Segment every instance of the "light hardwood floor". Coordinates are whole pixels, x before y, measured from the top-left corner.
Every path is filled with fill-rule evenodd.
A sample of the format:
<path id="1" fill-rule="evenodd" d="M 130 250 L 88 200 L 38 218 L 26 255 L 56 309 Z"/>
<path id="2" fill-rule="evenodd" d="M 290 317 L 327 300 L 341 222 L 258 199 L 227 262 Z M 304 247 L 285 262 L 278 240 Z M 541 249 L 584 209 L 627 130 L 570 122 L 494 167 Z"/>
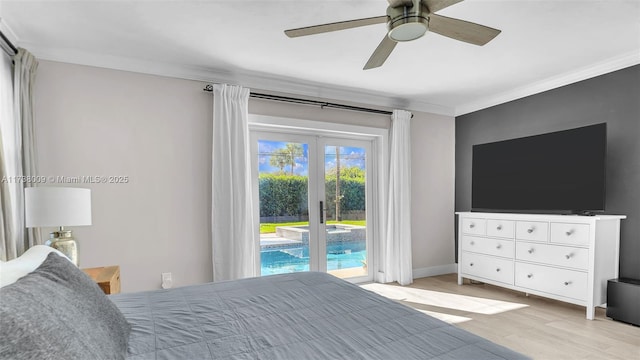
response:
<path id="1" fill-rule="evenodd" d="M 457 276 L 453 274 L 416 279 L 410 287 L 403 287 L 396 285 L 368 284 L 363 287 L 404 303 L 428 314 L 442 319 L 490 340 L 536 359 L 613 359 L 640 360 L 640 327 L 614 321 L 606 317 L 605 309 L 597 308 L 595 320 L 586 320 L 584 307 L 574 305 L 509 290 L 485 284 L 471 283 L 467 280 L 463 286 L 457 285 Z"/>

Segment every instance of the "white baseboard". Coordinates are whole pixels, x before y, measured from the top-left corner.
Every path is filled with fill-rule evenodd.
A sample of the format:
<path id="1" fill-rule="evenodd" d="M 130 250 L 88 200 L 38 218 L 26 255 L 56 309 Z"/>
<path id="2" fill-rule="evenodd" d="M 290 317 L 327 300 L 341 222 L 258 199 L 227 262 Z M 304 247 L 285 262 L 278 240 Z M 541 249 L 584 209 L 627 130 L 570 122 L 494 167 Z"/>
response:
<path id="1" fill-rule="evenodd" d="M 423 268 L 413 269 L 413 278 L 415 279 L 425 277 L 441 275 L 453 273 L 457 273 L 457 266 L 456 262 L 455 263 L 437 266 Z"/>

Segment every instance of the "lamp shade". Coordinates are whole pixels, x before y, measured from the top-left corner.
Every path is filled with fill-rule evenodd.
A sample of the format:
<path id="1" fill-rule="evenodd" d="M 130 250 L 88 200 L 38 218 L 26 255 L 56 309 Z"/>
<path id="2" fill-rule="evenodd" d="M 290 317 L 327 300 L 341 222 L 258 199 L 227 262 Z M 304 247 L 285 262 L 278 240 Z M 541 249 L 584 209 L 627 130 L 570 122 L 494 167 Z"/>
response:
<path id="1" fill-rule="evenodd" d="M 25 213 L 26 227 L 48 227 L 71 226 L 80 226 L 91 225 L 91 190 L 83 188 L 47 187 L 30 187 L 25 189 Z"/>

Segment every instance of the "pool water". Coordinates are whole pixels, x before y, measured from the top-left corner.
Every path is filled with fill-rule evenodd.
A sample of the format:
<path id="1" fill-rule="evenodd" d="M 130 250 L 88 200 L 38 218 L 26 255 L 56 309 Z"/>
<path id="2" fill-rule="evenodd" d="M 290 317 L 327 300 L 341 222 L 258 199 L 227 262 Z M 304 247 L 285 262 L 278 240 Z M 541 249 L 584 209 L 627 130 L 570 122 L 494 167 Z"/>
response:
<path id="1" fill-rule="evenodd" d="M 261 251 L 261 275 L 269 275 L 296 272 L 305 271 L 309 271 L 309 251 L 308 246 L 300 246 L 278 249 L 265 249 Z M 353 268 L 361 268 L 366 260 L 366 251 L 365 244 L 358 242 L 354 243 L 329 245 L 327 249 L 327 271 L 340 269 Z"/>

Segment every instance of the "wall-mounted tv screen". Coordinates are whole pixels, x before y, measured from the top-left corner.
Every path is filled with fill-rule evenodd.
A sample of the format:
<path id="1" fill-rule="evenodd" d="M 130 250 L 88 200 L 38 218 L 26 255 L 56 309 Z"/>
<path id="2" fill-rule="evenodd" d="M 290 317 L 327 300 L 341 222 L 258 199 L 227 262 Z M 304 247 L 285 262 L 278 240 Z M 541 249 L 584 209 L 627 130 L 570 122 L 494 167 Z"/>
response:
<path id="1" fill-rule="evenodd" d="M 477 145 L 473 145 L 472 174 L 472 210 L 477 211 L 550 212 L 557 213 L 575 213 L 587 211 L 605 211 L 606 135 L 606 123 L 594 125 L 539 135 Z"/>

